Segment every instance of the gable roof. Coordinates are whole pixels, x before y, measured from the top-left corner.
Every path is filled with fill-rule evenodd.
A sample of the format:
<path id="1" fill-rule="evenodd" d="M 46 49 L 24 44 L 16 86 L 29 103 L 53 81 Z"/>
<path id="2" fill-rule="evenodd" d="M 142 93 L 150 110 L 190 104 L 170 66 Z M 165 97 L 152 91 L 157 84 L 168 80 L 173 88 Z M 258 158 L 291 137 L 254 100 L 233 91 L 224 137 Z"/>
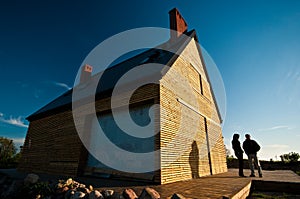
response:
<path id="1" fill-rule="evenodd" d="M 171 67 L 175 61 L 193 37 L 197 41 L 198 41 L 195 30 L 192 30 L 179 37 L 175 42 L 170 40 L 154 48 L 148 50 L 132 57 L 105 70 L 92 76 L 90 80 L 86 83 L 96 83 L 98 86 L 96 92 L 96 100 L 101 99 L 110 96 L 113 89 L 120 78 L 127 72 L 137 66 L 148 63 L 155 63 L 165 65 Z M 43 107 L 26 118 L 28 121 L 32 121 L 41 118 L 68 110 L 72 110 L 72 99 L 73 87 L 72 89 L 63 94 L 52 101 Z M 199 54 L 201 58 L 202 64 L 207 77 L 209 82 L 209 79 L 206 68 L 201 51 L 200 45 L 196 41 Z M 211 89 L 212 95 L 217 109 L 218 115 L 221 122 L 221 117 L 215 98 L 212 88 Z M 99 77 L 101 75 L 100 81 L 98 83 Z"/>

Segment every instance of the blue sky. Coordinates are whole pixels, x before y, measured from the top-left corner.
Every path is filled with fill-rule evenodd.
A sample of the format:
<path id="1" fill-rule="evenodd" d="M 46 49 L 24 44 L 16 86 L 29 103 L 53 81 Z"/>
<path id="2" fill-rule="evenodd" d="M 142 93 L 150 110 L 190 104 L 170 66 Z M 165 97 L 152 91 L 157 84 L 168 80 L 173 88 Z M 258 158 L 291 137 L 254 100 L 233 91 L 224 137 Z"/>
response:
<path id="1" fill-rule="evenodd" d="M 262 150 L 259 155 L 263 159 L 278 158 L 281 154 L 292 151 L 300 152 L 299 140 L 300 136 L 299 116 L 300 110 L 300 55 L 300 2 L 295 0 L 285 1 L 201 1 L 197 0 L 177 1 L 156 0 L 150 1 L 118 1 L 89 1 L 85 2 L 81 1 L 29 1 L 0 1 L 0 89 L 1 93 L 0 102 L 0 135 L 14 139 L 16 143 L 21 144 L 26 134 L 28 123 L 25 118 L 67 90 L 73 85 L 78 68 L 84 59 L 92 49 L 102 41 L 115 34 L 129 29 L 141 27 L 169 27 L 168 11 L 176 6 L 187 22 L 190 29 L 196 29 L 201 44 L 207 51 L 218 66 L 225 85 L 227 100 L 227 112 L 223 126 L 223 132 L 226 145 L 231 149 L 230 142 L 233 133 L 238 132 L 242 135 L 249 132 L 262 146 Z"/>

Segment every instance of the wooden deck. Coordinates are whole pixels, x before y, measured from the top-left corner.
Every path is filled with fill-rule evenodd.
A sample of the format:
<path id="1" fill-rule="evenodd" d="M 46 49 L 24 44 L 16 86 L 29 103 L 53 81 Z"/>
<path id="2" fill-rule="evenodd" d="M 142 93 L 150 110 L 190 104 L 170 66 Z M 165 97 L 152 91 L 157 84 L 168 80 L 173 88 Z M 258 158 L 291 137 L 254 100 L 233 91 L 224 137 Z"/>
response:
<path id="1" fill-rule="evenodd" d="M 217 198 L 230 198 L 235 199 L 246 198 L 249 194 L 251 186 L 255 188 L 255 190 L 262 191 L 287 192 L 300 195 L 300 176 L 289 170 L 279 170 L 269 171 L 263 170 L 263 178 L 255 177 L 252 178 L 248 177 L 242 178 L 237 176 L 238 172 L 238 169 L 229 169 L 226 173 L 209 176 L 191 180 L 177 182 L 163 185 L 149 185 L 145 182 L 138 182 L 122 180 L 112 179 L 86 178 L 81 177 L 77 179 L 79 182 L 93 185 L 97 190 L 112 189 L 118 192 L 122 192 L 126 188 L 132 188 L 138 195 L 141 193 L 142 189 L 148 186 L 153 188 L 160 193 L 162 199 L 170 198 L 175 193 L 180 194 L 187 198 L 205 199 L 210 198 L 214 199 Z M 22 173 L 12 169 L 8 169 L 6 170 L 0 170 L 0 173 L 3 173 L 15 179 L 24 179 L 27 173 Z M 39 174 L 42 180 L 57 179 L 65 179 L 65 177 L 46 175 Z M 250 176 L 250 170 L 244 170 L 245 175 Z"/>
<path id="2" fill-rule="evenodd" d="M 150 186 L 159 192 L 162 198 L 168 198 L 175 193 L 180 194 L 187 198 L 207 199 L 210 198 L 231 198 L 236 199 L 241 198 L 245 198 L 248 196 L 252 182 L 256 181 L 269 183 L 272 182 L 277 182 L 292 183 L 297 186 L 299 191 L 300 183 L 300 176 L 291 171 L 287 170 L 263 171 L 263 178 L 255 177 L 249 177 L 242 178 L 237 176 L 239 170 L 235 169 L 229 169 L 226 173 L 209 176 L 191 180 L 177 182 L 163 185 L 154 185 Z M 129 187 L 136 191 L 137 194 L 140 194 L 142 190 L 145 186 L 136 186 L 134 187 Z M 121 192 L 125 187 L 109 187 L 116 191 Z M 250 175 L 250 170 L 245 170 L 244 173 L 248 176 Z M 100 189 L 108 189 L 108 187 L 101 187 Z M 276 189 L 272 191 L 280 191 Z M 285 187 L 289 189 L 289 186 Z"/>

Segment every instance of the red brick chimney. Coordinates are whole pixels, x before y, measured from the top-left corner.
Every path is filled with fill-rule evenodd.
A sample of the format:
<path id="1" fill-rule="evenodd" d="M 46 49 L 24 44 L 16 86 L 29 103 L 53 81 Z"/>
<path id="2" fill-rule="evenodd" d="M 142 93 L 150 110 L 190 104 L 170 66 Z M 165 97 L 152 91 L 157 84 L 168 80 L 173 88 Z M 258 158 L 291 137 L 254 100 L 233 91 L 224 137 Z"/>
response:
<path id="1" fill-rule="evenodd" d="M 175 30 L 170 32 L 171 41 L 176 39 L 181 35 L 187 31 L 187 24 L 177 9 L 178 8 L 173 8 L 173 9 L 169 11 L 170 25 L 170 29 L 173 30 Z M 177 32 L 173 32 L 175 31 L 176 31 Z"/>
<path id="2" fill-rule="evenodd" d="M 88 81 L 91 77 L 92 70 L 92 66 L 91 66 L 87 64 L 86 64 L 82 67 L 80 79 L 80 83 L 83 83 Z"/>

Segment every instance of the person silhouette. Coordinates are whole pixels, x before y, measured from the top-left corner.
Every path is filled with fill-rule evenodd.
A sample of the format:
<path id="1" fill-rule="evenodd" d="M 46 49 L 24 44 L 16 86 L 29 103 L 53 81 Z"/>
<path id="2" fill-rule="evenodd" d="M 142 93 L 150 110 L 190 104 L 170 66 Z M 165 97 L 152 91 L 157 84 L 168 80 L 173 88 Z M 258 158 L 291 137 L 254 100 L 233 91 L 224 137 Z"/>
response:
<path id="1" fill-rule="evenodd" d="M 244 151 L 242 150 L 241 145 L 239 139 L 240 135 L 238 134 L 234 134 L 233 137 L 231 144 L 232 142 L 232 147 L 234 151 L 235 155 L 237 158 L 239 162 L 239 176 L 241 177 L 245 177 L 244 173 L 243 172 L 243 166 L 244 168 L 243 159 L 243 155 Z"/>
<path id="2" fill-rule="evenodd" d="M 257 153 L 260 149 L 260 147 L 258 143 L 254 140 L 252 140 L 250 135 L 248 134 L 245 135 L 246 140 L 243 143 L 243 148 L 248 157 L 249 166 L 251 171 L 251 173 L 250 177 L 255 177 L 255 176 L 254 165 L 255 165 L 257 167 L 259 175 L 259 177 L 262 177 L 262 170 L 257 157 Z M 254 164 L 253 166 L 253 162 Z"/>

